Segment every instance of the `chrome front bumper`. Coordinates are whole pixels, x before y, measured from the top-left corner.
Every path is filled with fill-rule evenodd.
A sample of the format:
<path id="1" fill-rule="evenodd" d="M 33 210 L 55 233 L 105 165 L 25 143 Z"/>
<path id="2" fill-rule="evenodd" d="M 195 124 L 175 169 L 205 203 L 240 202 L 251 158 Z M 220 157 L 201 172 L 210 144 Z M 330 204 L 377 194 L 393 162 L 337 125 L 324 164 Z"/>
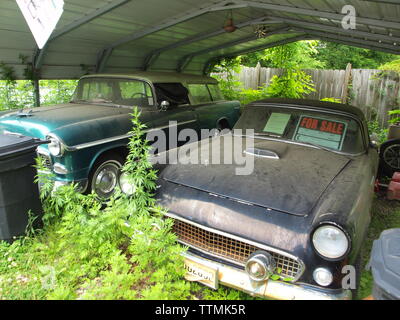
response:
<path id="1" fill-rule="evenodd" d="M 256 282 L 251 280 L 245 271 L 203 258 L 194 254 L 187 252 L 183 254 L 184 258 L 196 263 L 207 268 L 216 270 L 217 278 L 215 282 L 215 288 L 220 284 L 245 292 L 253 296 L 283 300 L 346 300 L 351 299 L 351 293 L 349 290 L 345 290 L 335 293 L 326 292 L 310 286 L 306 286 L 299 284 L 294 284 L 281 281 L 268 280 L 261 282 Z"/>

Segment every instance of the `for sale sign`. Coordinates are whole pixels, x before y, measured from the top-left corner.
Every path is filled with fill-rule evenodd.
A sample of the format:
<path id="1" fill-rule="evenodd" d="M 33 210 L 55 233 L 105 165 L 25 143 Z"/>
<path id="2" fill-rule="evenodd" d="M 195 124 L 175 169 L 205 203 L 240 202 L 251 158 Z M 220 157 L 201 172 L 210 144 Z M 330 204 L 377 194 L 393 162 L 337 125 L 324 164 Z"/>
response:
<path id="1" fill-rule="evenodd" d="M 42 49 L 51 35 L 57 24 L 63 12 L 64 0 L 16 0 L 17 3 L 32 33 L 39 48 Z"/>
<path id="2" fill-rule="evenodd" d="M 301 116 L 298 125 L 295 136 L 295 140 L 301 142 L 306 142 L 320 145 L 326 147 L 338 150 L 341 150 L 347 128 L 347 123 L 340 121 L 321 118 L 306 116 Z"/>

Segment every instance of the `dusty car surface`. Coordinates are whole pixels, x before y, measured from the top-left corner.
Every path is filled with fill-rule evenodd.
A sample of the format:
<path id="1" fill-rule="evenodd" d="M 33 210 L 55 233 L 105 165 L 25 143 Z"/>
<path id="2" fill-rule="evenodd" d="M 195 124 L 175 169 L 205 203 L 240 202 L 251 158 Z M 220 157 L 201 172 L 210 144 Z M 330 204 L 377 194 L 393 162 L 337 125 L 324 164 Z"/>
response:
<path id="1" fill-rule="evenodd" d="M 164 167 L 159 176 L 158 203 L 168 209 L 168 217 L 174 219 L 174 229 L 180 242 L 189 247 L 185 264 L 189 277 L 215 289 L 220 283 L 258 296 L 282 299 L 346 299 L 351 297 L 352 284 L 344 280 L 350 269 L 343 268 L 348 265 L 358 266 L 360 249 L 370 221 L 370 212 L 378 163 L 377 149 L 370 141 L 365 118 L 360 110 L 351 106 L 317 101 L 268 99 L 251 103 L 244 110 L 234 129 L 254 129 L 254 147 L 233 151 L 247 154 L 254 159 L 254 171 L 248 175 L 235 175 L 234 164 L 171 164 Z M 206 141 L 212 146 L 218 138 L 214 137 Z"/>
<path id="2" fill-rule="evenodd" d="M 50 144 L 38 148 L 38 153 L 43 159 L 48 169 L 55 173 L 56 185 L 61 185 L 73 182 L 79 184 L 82 191 L 94 191 L 101 199 L 110 197 L 118 183 L 118 172 L 123 163 L 127 153 L 126 147 L 132 125 L 131 120 L 132 108 L 138 106 L 141 112 L 140 120 L 147 126 L 148 130 L 163 130 L 167 132 L 170 127 L 170 121 L 176 121 L 173 125 L 178 131 L 188 128 L 197 130 L 204 129 L 233 127 L 239 116 L 240 106 L 238 101 L 225 101 L 219 90 L 217 81 L 210 77 L 172 73 L 139 72 L 132 74 L 99 74 L 84 76 L 80 80 L 72 101 L 66 104 L 15 111 L 0 116 L 0 131 L 51 140 Z"/>

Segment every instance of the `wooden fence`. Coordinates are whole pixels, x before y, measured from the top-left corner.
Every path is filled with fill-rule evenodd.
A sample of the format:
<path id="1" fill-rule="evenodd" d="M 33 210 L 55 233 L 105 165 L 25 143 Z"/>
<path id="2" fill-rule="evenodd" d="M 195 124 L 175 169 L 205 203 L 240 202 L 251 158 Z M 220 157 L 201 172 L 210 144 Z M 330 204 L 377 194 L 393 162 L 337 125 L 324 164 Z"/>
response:
<path id="1" fill-rule="evenodd" d="M 334 98 L 344 101 L 348 98 L 351 104 L 360 108 L 369 120 L 377 119 L 382 127 L 387 126 L 388 116 L 388 111 L 400 108 L 400 85 L 399 76 L 393 73 L 382 77 L 376 77 L 381 71 L 377 70 L 363 69 L 352 69 L 348 66 L 347 70 L 304 70 L 312 77 L 316 91 L 310 94 L 307 98 L 313 99 Z M 259 65 L 255 68 L 243 67 L 240 73 L 235 75 L 241 83 L 244 89 L 257 89 L 262 86 L 268 85 L 272 77 L 282 73 L 283 69 L 264 68 Z"/>

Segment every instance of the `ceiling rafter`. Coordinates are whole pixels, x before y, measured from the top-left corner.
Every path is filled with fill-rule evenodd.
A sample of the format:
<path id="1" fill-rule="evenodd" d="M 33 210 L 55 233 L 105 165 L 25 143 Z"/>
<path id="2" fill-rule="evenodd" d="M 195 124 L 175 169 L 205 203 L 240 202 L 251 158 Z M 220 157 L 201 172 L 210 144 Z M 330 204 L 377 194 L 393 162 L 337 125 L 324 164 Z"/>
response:
<path id="1" fill-rule="evenodd" d="M 230 47 L 247 42 L 254 41 L 259 39 L 256 34 L 252 34 L 252 35 L 221 44 L 200 50 L 186 55 L 178 61 L 177 68 L 177 72 L 182 72 L 190 61 L 196 56 L 205 54 L 214 51 Z M 268 37 L 276 34 L 283 33 L 290 29 L 286 26 L 284 27 L 275 29 L 268 32 Z"/>
<path id="2" fill-rule="evenodd" d="M 334 42 L 350 46 L 356 47 L 373 50 L 385 52 L 387 53 L 398 54 L 398 52 L 388 49 L 382 49 L 378 47 L 374 47 L 370 45 L 364 45 L 366 44 L 352 42 L 347 39 L 341 39 L 330 37 L 331 36 L 324 34 L 326 35 L 309 35 L 316 39 L 330 42 Z"/>
<path id="3" fill-rule="evenodd" d="M 305 27 L 318 30 L 321 30 L 321 27 L 325 31 L 347 34 L 350 36 L 356 36 L 373 39 L 380 40 L 391 41 L 394 43 L 400 43 L 400 37 L 395 36 L 388 34 L 382 34 L 362 31 L 356 30 L 358 29 L 352 30 L 346 30 L 340 27 L 336 27 L 322 23 L 316 23 L 293 19 L 288 19 L 283 17 L 275 16 L 271 16 L 269 17 L 275 21 L 280 21 L 289 25 Z M 268 20 L 265 22 L 268 23 Z"/>
<path id="4" fill-rule="evenodd" d="M 35 69 L 40 69 L 42 65 L 43 61 L 49 45 L 52 41 L 89 22 L 113 10 L 125 4 L 132 0 L 114 0 L 108 4 L 103 7 L 99 8 L 88 14 L 59 29 L 55 29 L 54 31 L 48 40 L 46 44 L 42 49 L 37 51 L 34 63 Z"/>
<path id="5" fill-rule="evenodd" d="M 114 48 L 124 44 L 141 38 L 151 34 L 168 28 L 175 25 L 192 19 L 207 13 L 224 10 L 230 10 L 244 8 L 254 8 L 285 13 L 314 17 L 332 20 L 341 20 L 345 15 L 337 12 L 318 10 L 293 6 L 254 1 L 242 0 L 230 0 L 217 3 L 210 6 L 190 11 L 185 13 L 168 19 L 161 24 L 137 31 L 114 42 L 101 50 L 98 54 L 98 60 L 96 70 L 103 71 Z M 143 69 L 146 70 L 152 65 L 162 52 L 184 45 L 205 39 L 208 37 L 203 33 L 177 42 L 160 49 L 154 50 L 144 58 Z M 356 23 L 362 25 L 367 25 L 376 26 L 400 30 L 400 23 L 395 21 L 390 21 L 357 16 Z M 347 30 L 331 26 L 321 23 L 320 25 L 332 32 L 339 31 L 344 34 L 356 33 L 358 36 L 362 36 L 366 39 L 371 39 L 380 37 L 384 40 L 392 41 L 390 34 L 382 35 L 356 30 Z M 301 23 L 311 28 L 318 27 L 319 23 L 314 23 L 298 20 L 294 20 L 291 24 L 297 26 Z M 210 37 L 222 34 L 220 30 L 210 33 Z M 291 19 L 282 17 L 276 17 L 289 24 Z M 398 37 L 393 37 L 393 42 L 398 41 Z M 191 60 L 189 55 L 185 61 Z M 341 7 L 337 10 L 340 11 Z"/>
<path id="6" fill-rule="evenodd" d="M 331 39 L 327 41 L 336 41 L 334 40 L 345 42 L 350 45 L 357 46 L 373 50 L 383 51 L 394 54 L 400 54 L 400 46 L 394 46 L 366 40 L 354 38 L 344 37 L 333 33 L 323 32 L 312 30 L 301 28 L 295 28 L 300 32 L 304 32 L 312 36 L 317 36 L 315 37 L 321 38 L 322 37 L 326 39 Z"/>
<path id="7" fill-rule="evenodd" d="M 126 36 L 114 42 L 102 49 L 98 56 L 103 57 L 97 63 L 98 67 L 96 69 L 101 71 L 107 63 L 107 60 L 110 55 L 105 55 L 101 52 L 111 52 L 114 48 L 119 46 L 144 37 L 146 36 L 192 19 L 200 16 L 207 13 L 212 12 L 234 9 L 238 8 L 238 5 L 234 4 L 230 0 L 224 1 L 199 9 L 190 11 L 170 18 L 158 25 L 143 29 Z M 240 4 L 239 7 L 243 7 Z"/>
<path id="8" fill-rule="evenodd" d="M 279 11 L 283 12 L 315 17 L 329 19 L 337 20 L 341 21 L 345 15 L 340 13 L 310 9 L 284 5 L 242 0 L 242 1 L 237 0 L 233 0 L 233 2 L 239 5 L 240 3 L 244 7 L 250 7 L 275 11 Z M 356 21 L 357 24 L 361 24 L 377 26 L 382 27 L 396 29 L 400 30 L 400 23 L 395 21 L 388 21 L 365 17 L 357 16 Z M 338 7 L 338 11 L 340 11 L 342 7 Z"/>
<path id="9" fill-rule="evenodd" d="M 155 60 L 159 57 L 159 55 L 166 51 L 170 50 L 196 42 L 200 41 L 220 35 L 227 32 L 221 27 L 213 31 L 203 32 L 195 35 L 173 43 L 169 45 L 162 47 L 153 51 L 146 56 L 144 60 L 144 65 L 143 69 L 145 70 L 149 69 L 152 64 L 154 64 Z M 273 20 L 265 21 L 269 16 L 264 16 L 259 18 L 247 20 L 243 22 L 234 25 L 239 29 L 249 26 L 265 23 L 272 24 L 281 23 Z"/>

